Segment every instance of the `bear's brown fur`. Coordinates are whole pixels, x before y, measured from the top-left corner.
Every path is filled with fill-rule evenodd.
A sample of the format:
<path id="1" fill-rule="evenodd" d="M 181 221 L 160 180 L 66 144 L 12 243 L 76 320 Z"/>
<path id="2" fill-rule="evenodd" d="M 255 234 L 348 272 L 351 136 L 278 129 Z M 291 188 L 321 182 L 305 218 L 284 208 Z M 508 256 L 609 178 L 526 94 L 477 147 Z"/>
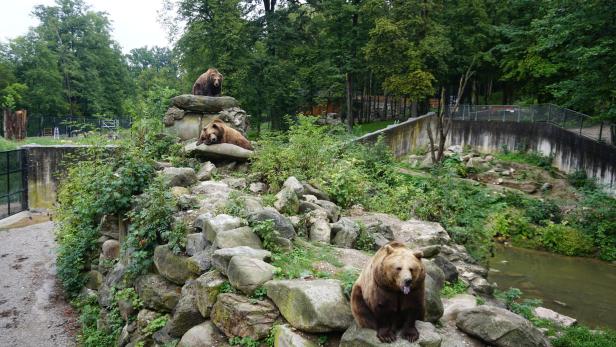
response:
<path id="1" fill-rule="evenodd" d="M 224 79 L 222 74 L 215 68 L 211 68 L 197 78 L 192 88 L 192 95 L 199 95 L 212 96 L 216 97 L 221 95 L 222 85 Z"/>
<path id="2" fill-rule="evenodd" d="M 397 330 L 402 329 L 402 337 L 412 342 L 418 340 L 419 334 L 415 326 L 415 320 L 425 320 L 425 310 L 424 283 L 426 273 L 425 268 L 421 260 L 423 252 L 413 252 L 400 242 L 393 241 L 380 248 L 365 267 L 352 288 L 351 305 L 353 315 L 359 327 L 377 330 L 377 336 L 381 342 L 392 342 L 396 340 Z"/>
<path id="3" fill-rule="evenodd" d="M 228 143 L 236 145 L 249 150 L 253 150 L 251 143 L 238 131 L 229 126 L 219 118 L 214 118 L 207 126 L 203 128 L 197 141 L 197 145 L 204 143 L 208 145 L 220 143 Z"/>

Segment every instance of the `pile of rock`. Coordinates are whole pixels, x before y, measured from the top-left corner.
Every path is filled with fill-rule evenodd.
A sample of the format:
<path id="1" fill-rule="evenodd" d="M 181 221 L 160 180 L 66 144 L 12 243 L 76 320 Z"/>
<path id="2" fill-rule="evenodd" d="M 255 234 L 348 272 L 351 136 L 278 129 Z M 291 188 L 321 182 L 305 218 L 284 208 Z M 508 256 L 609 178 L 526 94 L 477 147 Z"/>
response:
<path id="1" fill-rule="evenodd" d="M 249 125 L 249 115 L 239 107 L 239 102 L 234 98 L 229 96 L 215 97 L 187 94 L 177 96 L 172 99 L 172 105 L 167 111 L 163 119 L 166 128 L 166 132 L 178 137 L 183 141 L 197 138 L 201 129 L 210 122 L 213 118 L 218 117 L 237 130 L 246 135 Z"/>
<path id="2" fill-rule="evenodd" d="M 159 346 L 174 340 L 179 340 L 178 346 L 228 346 L 228 339 L 236 337 L 260 340 L 272 334 L 276 346 L 316 346 L 320 334 L 329 334 L 330 345 L 349 346 L 418 346 L 401 339 L 392 344 L 380 344 L 374 330 L 358 328 L 354 323 L 349 303 L 340 281 L 333 279 L 316 279 L 311 276 L 292 279 L 277 279 L 278 269 L 271 264 L 273 254 L 264 248 L 264 242 L 251 227 L 261 221 L 272 220 L 276 237 L 267 239 L 283 250 L 326 245 L 344 266 L 323 265 L 323 272 L 334 276 L 338 271 L 361 270 L 370 256 L 356 248 L 361 226 L 375 241 L 375 249 L 393 239 L 423 250 L 427 274 L 426 281 L 427 321 L 416 323 L 420 334 L 419 346 L 453 346 L 462 341 L 473 347 L 487 343 L 499 346 L 546 345 L 544 336 L 523 318 L 497 307 L 477 306 L 474 294 L 490 298 L 494 286 L 486 281 L 487 270 L 473 261 L 463 246 L 454 244 L 440 224 L 411 219 L 404 222 L 391 215 L 367 212 L 357 207 L 343 216 L 342 211 L 323 190 L 292 177 L 288 178 L 276 195 L 273 207 L 264 207 L 260 194 L 268 191 L 267 184 L 259 181 L 257 176 L 227 177 L 217 181 L 211 179 L 218 170 L 214 164 L 207 161 L 197 173 L 191 168 L 160 167 L 159 173 L 179 203 L 175 219 L 190 226 L 184 254 L 174 254 L 166 244 L 155 248 L 151 272 L 138 277 L 133 284 L 126 281 L 127 259 L 117 260 L 126 228 L 118 217 L 105 216 L 101 226 L 101 261 L 94 269 L 88 286 L 96 295 L 105 312 L 113 307 L 112 289 L 134 287 L 142 306 L 136 307 L 126 300 L 117 303 L 121 315 L 126 322 L 119 342 L 120 346 L 141 344 Z M 469 284 L 468 295 L 443 301 L 440 293 L 446 281 L 454 282 L 459 279 Z M 169 318 L 165 327 L 152 334 L 144 334 L 144 327 L 162 314 Z M 232 215 L 221 213 L 230 200 L 242 198 L 242 210 Z M 104 268 L 101 264 L 115 262 L 112 268 Z M 104 327 L 106 314 L 102 314 L 100 325 Z M 136 320 L 128 319 L 136 314 Z"/>

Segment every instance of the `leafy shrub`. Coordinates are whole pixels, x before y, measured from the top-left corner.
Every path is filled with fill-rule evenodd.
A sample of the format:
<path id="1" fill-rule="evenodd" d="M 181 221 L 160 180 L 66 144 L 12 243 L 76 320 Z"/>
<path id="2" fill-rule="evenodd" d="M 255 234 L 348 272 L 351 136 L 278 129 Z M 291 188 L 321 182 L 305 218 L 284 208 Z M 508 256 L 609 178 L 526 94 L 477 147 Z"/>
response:
<path id="1" fill-rule="evenodd" d="M 542 229 L 542 242 L 544 247 L 549 250 L 556 253 L 572 256 L 579 255 L 588 255 L 592 253 L 594 249 L 592 239 L 580 231 L 567 225 L 557 224 L 549 224 L 548 226 Z"/>
<path id="2" fill-rule="evenodd" d="M 563 333 L 551 340 L 552 346 L 557 347 L 601 347 L 616 346 L 616 331 L 612 330 L 596 331 L 592 331 L 588 328 L 583 326 L 574 326 L 564 329 Z"/>
<path id="3" fill-rule="evenodd" d="M 318 262 L 323 261 L 338 267 L 342 265 L 334 255 L 330 247 L 313 245 L 306 242 L 302 242 L 299 244 L 296 243 L 294 248 L 290 252 L 278 253 L 272 254 L 272 265 L 276 267 L 275 278 L 280 279 L 291 279 L 309 277 L 325 277 L 326 275 L 320 272 L 315 266 Z"/>
<path id="4" fill-rule="evenodd" d="M 187 239 L 188 230 L 188 226 L 186 222 L 182 221 L 174 224 L 171 229 L 162 233 L 161 236 L 163 240 L 167 240 L 169 249 L 175 254 L 180 254 L 185 250 Z"/>
<path id="5" fill-rule="evenodd" d="M 361 222 L 359 225 L 359 234 L 356 240 L 356 248 L 364 251 L 371 252 L 375 249 L 375 244 L 374 237 Z"/>
<path id="6" fill-rule="evenodd" d="M 336 278 L 342 282 L 343 292 L 348 299 L 350 299 L 353 286 L 360 274 L 359 272 L 354 269 L 346 269 L 337 273 Z"/>
<path id="7" fill-rule="evenodd" d="M 552 170 L 553 156 L 546 156 L 541 153 L 532 151 L 523 151 L 504 152 L 496 154 L 497 158 L 506 161 L 510 161 L 527 164 L 534 165 L 550 171 Z"/>
<path id="8" fill-rule="evenodd" d="M 534 320 L 533 309 L 541 305 L 541 301 L 537 299 L 526 299 L 519 301 L 522 295 L 522 291 L 517 288 L 509 288 L 507 291 L 495 294 L 498 298 L 504 301 L 506 306 L 509 310 L 526 318 L 530 320 Z"/>
<path id="9" fill-rule="evenodd" d="M 229 198 L 225 205 L 217 212 L 243 218 L 247 217 L 245 211 L 245 197 L 243 197 L 241 193 L 236 191 L 232 191 L 229 195 Z"/>
<path id="10" fill-rule="evenodd" d="M 98 321 L 102 318 L 101 309 L 98 305 L 97 300 L 95 296 L 91 296 L 72 301 L 72 305 L 80 311 L 79 321 L 81 326 L 81 331 L 77 337 L 77 340 L 80 346 L 89 347 L 114 347 L 124 324 L 116 304 L 114 302 L 104 317 L 106 329 L 98 330 Z"/>
<path id="11" fill-rule="evenodd" d="M 261 221 L 251 224 L 253 230 L 260 238 L 263 244 L 263 247 L 273 253 L 278 253 L 281 251 L 276 239 L 279 235 L 275 229 L 273 220 L 264 220 L 266 221 Z"/>
<path id="12" fill-rule="evenodd" d="M 594 190 L 597 188 L 595 182 L 589 179 L 585 171 L 581 170 L 578 170 L 574 172 L 567 175 L 567 181 L 574 187 L 579 189 Z"/>
<path id="13" fill-rule="evenodd" d="M 248 337 L 240 337 L 234 336 L 229 339 L 229 344 L 233 346 L 252 347 L 258 347 L 262 344 L 257 340 L 252 339 L 254 338 Z"/>
<path id="14" fill-rule="evenodd" d="M 441 296 L 443 296 L 447 298 L 450 298 L 456 295 L 466 293 L 466 291 L 468 287 L 465 283 L 459 280 L 453 283 L 446 282 L 445 285 L 441 291 Z"/>
<path id="15" fill-rule="evenodd" d="M 135 198 L 135 209 L 128 213 L 131 223 L 126 241 L 123 245 L 124 250 L 133 249 L 128 269 L 129 277 L 133 278 L 141 274 L 145 273 L 152 263 L 152 256 L 156 245 L 160 243 L 159 241 L 170 241 L 162 236 L 165 235 L 169 236 L 169 230 L 171 230 L 173 221 L 173 213 L 176 205 L 172 195 L 166 188 L 161 178 L 158 178 L 147 188 L 143 195 Z"/>
<path id="16" fill-rule="evenodd" d="M 142 332 L 145 337 L 150 336 L 157 331 L 161 329 L 166 325 L 169 320 L 169 316 L 167 315 L 159 315 L 158 317 L 149 322 L 147 326 L 142 329 Z"/>
<path id="17" fill-rule="evenodd" d="M 138 310 L 143 307 L 143 301 L 141 300 L 133 287 L 130 287 L 117 291 L 114 296 L 116 302 L 122 300 L 124 300 L 130 302 L 132 307 L 137 310 Z"/>

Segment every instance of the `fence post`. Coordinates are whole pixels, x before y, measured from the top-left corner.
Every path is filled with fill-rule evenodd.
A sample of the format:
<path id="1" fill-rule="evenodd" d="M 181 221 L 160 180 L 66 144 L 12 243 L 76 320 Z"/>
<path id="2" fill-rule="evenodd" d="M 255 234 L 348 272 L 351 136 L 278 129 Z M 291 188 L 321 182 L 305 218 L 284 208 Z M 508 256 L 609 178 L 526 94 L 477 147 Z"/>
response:
<path id="1" fill-rule="evenodd" d="M 10 164 L 9 155 L 10 151 L 5 151 L 6 157 L 6 167 L 7 187 L 7 206 L 8 216 L 12 215 L 11 214 L 11 210 L 10 205 L 11 205 L 10 176 Z"/>
<path id="2" fill-rule="evenodd" d="M 598 140 L 600 143 L 602 139 L 603 124 L 603 121 L 602 120 L 600 124 L 600 128 Z"/>
<path id="3" fill-rule="evenodd" d="M 580 117 L 580 127 L 579 134 L 582 135 L 582 133 L 584 118 L 582 117 Z"/>
<path id="4" fill-rule="evenodd" d="M 22 167 L 22 210 L 28 210 L 28 173 L 28 159 L 27 150 L 21 149 L 20 151 Z"/>

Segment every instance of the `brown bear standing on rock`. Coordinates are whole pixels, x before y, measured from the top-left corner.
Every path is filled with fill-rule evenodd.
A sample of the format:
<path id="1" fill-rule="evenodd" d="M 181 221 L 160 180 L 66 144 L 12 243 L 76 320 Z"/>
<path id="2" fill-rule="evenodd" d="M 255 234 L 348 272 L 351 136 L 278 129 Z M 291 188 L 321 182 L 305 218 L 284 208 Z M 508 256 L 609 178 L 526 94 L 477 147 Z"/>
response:
<path id="1" fill-rule="evenodd" d="M 353 286 L 351 297 L 351 306 L 353 315 L 359 327 L 377 330 L 377 336 L 381 342 L 394 342 L 397 338 L 397 331 L 402 328 L 402 337 L 412 342 L 418 340 L 419 334 L 415 326 L 416 320 L 424 320 L 425 314 L 424 282 L 426 274 L 425 268 L 421 260 L 423 252 L 413 252 L 400 242 L 393 241 L 380 248 L 368 263 Z"/>
<path id="2" fill-rule="evenodd" d="M 196 144 L 197 146 L 203 143 L 208 145 L 222 143 L 230 143 L 249 150 L 253 150 L 251 143 L 238 131 L 227 125 L 220 118 L 214 118 L 207 126 L 203 128 Z"/>
<path id="3" fill-rule="evenodd" d="M 222 74 L 215 68 L 210 68 L 197 79 L 192 88 L 192 95 L 198 95 L 211 96 L 216 97 L 221 95 L 222 86 L 223 78 Z"/>

